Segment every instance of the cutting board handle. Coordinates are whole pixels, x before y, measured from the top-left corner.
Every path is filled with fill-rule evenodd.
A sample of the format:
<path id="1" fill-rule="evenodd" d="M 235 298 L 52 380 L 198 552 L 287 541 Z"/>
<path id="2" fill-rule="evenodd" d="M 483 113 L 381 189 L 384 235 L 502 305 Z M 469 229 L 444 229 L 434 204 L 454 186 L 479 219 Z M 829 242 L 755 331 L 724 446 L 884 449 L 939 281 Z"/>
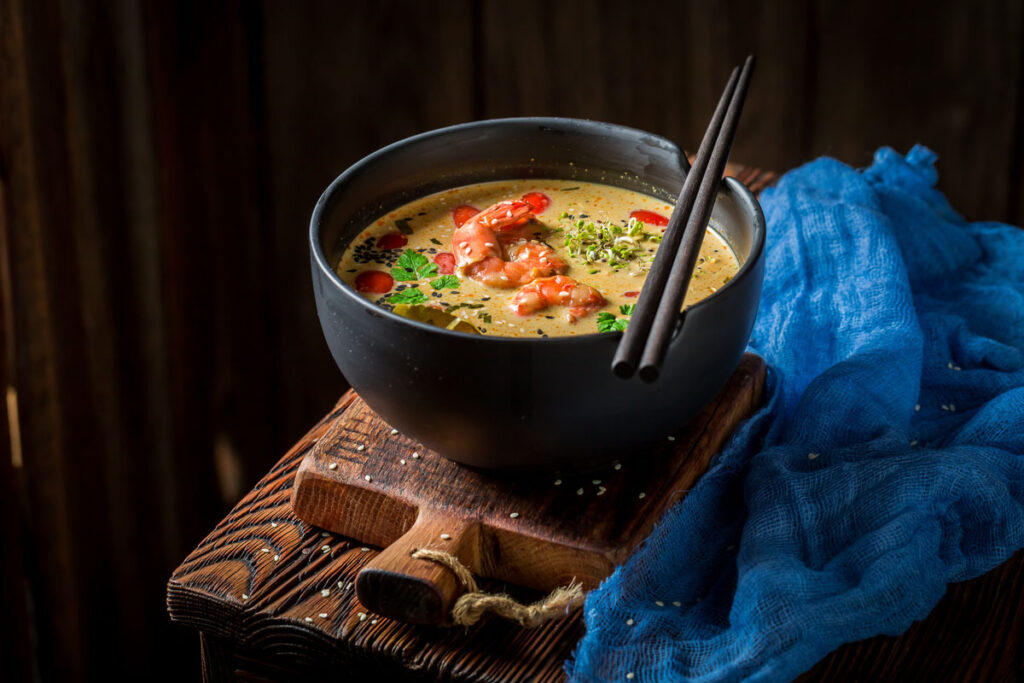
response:
<path id="1" fill-rule="evenodd" d="M 435 510 L 420 510 L 413 526 L 403 535 L 373 558 L 356 576 L 356 590 L 359 601 L 370 611 L 387 617 L 418 624 L 443 625 L 451 622 L 451 610 L 459 596 L 465 592 L 465 587 L 450 569 L 431 561 L 411 557 L 412 553 L 421 548 L 431 548 L 451 553 L 475 575 L 480 571 L 480 522 L 466 520 Z"/>

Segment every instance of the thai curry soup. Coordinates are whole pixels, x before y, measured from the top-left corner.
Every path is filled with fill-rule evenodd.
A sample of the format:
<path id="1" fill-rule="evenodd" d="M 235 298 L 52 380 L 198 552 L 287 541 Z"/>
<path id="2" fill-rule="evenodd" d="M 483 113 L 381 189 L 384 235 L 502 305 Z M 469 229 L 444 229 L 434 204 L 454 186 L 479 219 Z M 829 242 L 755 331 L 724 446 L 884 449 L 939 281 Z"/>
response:
<path id="1" fill-rule="evenodd" d="M 664 200 L 630 190 L 602 184 L 567 180 L 524 179 L 481 183 L 450 189 L 417 199 L 373 221 L 350 242 L 335 268 L 342 280 L 372 302 L 407 317 L 464 332 L 517 337 L 542 337 L 586 334 L 624 329 L 651 265 L 673 207 Z M 684 305 L 692 305 L 725 285 L 738 271 L 738 260 L 711 223 L 703 243 Z"/>

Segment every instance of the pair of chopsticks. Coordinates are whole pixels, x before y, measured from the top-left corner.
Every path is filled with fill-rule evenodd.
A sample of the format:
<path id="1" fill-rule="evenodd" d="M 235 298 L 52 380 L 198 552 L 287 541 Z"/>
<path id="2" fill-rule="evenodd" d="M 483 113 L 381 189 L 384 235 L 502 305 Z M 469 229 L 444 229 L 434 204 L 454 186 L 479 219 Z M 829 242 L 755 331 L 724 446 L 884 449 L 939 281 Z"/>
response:
<path id="1" fill-rule="evenodd" d="M 704 136 L 692 167 L 687 175 L 654 261 L 612 363 L 613 373 L 626 379 L 636 372 L 646 381 L 654 381 L 657 377 L 669 343 L 678 323 L 680 312 L 711 214 L 735 134 L 754 65 L 754 58 L 752 54 L 746 60 L 742 69 L 734 68 Z"/>

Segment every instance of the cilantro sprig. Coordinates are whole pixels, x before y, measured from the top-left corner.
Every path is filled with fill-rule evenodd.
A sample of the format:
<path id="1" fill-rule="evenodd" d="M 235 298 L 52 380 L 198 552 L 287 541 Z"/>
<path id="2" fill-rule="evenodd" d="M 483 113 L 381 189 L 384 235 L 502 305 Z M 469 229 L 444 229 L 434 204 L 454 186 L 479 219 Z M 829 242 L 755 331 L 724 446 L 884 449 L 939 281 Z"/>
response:
<path id="1" fill-rule="evenodd" d="M 419 288 L 409 288 L 391 295 L 387 299 L 388 303 L 393 304 L 417 304 L 425 302 L 429 299 Z"/>
<path id="2" fill-rule="evenodd" d="M 454 289 L 459 286 L 460 282 L 457 276 L 449 274 L 448 275 L 444 275 L 430 282 L 431 287 L 436 290 L 445 289 Z"/>
<path id="3" fill-rule="evenodd" d="M 614 314 L 607 312 L 602 312 L 597 315 L 597 326 L 599 332 L 604 332 L 623 331 L 627 328 L 629 321 L 628 316 L 632 315 L 635 308 L 635 304 L 624 304 L 619 306 L 620 314 L 627 317 L 619 318 Z"/>
<path id="4" fill-rule="evenodd" d="M 391 274 L 394 279 L 400 281 L 412 281 L 426 279 L 438 275 L 438 266 L 434 263 L 430 263 L 426 256 L 408 248 L 398 258 L 395 265 L 391 270 Z"/>

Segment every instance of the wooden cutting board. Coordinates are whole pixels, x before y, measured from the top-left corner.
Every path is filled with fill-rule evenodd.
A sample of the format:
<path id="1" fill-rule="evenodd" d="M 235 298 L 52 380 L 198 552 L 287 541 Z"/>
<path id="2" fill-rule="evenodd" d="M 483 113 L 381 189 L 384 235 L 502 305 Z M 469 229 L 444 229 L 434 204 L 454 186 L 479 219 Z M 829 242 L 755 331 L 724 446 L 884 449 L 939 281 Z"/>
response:
<path id="1" fill-rule="evenodd" d="M 766 370 L 762 358 L 747 353 L 724 389 L 676 435 L 665 435 L 664 446 L 648 453 L 624 453 L 617 464 L 586 474 L 535 473 L 512 476 L 474 470 L 447 460 L 394 430 L 358 398 L 301 462 L 291 497 L 295 514 L 307 523 L 385 549 L 361 570 L 356 582 L 358 598 L 372 612 L 414 623 L 445 624 L 463 588 L 449 569 L 409 555 L 418 548 L 437 548 L 453 554 L 475 574 L 545 591 L 579 580 L 586 590 L 596 587 L 648 534 L 667 508 L 685 496 L 737 425 L 760 405 Z"/>

